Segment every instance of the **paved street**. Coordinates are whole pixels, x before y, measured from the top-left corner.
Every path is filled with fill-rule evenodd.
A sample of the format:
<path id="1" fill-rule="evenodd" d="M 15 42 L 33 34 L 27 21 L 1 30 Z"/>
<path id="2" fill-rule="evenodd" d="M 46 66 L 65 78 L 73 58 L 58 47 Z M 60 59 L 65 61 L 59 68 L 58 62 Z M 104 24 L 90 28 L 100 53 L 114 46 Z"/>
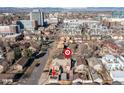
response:
<path id="1" fill-rule="evenodd" d="M 39 66 L 37 68 L 36 66 L 31 75 L 31 76 L 26 83 L 26 85 L 34 85 L 39 84 L 39 80 L 43 72 L 43 70 L 45 66 L 48 59 L 48 49 L 49 49 L 48 47 L 46 54 L 42 57 L 40 59 L 41 61 Z M 50 46 L 50 47 L 54 44 L 52 43 L 48 45 Z"/>
<path id="2" fill-rule="evenodd" d="M 29 79 L 26 83 L 26 85 L 34 85 L 38 84 L 39 79 L 43 71 L 43 69 L 47 61 L 48 57 L 48 53 L 47 53 L 39 60 L 41 60 L 40 64 L 37 68 L 36 66 L 32 73 L 30 78 Z"/>

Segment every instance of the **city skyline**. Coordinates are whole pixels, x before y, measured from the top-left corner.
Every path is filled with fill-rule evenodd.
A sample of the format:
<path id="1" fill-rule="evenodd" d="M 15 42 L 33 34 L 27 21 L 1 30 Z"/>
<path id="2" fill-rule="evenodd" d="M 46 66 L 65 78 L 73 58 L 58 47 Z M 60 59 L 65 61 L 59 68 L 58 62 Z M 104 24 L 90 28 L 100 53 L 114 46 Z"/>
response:
<path id="1" fill-rule="evenodd" d="M 40 11 L 45 12 L 88 12 L 86 11 L 91 12 L 101 12 L 99 11 L 103 12 L 107 11 L 111 12 L 118 11 L 124 11 L 124 7 L 84 7 L 86 8 L 82 7 L 76 7 L 78 8 L 70 7 L 71 8 L 63 7 L 0 7 L 0 12 L 3 13 L 9 13 L 16 12 L 14 13 L 19 12 L 30 12 L 34 10 L 32 9 L 40 9 Z"/>

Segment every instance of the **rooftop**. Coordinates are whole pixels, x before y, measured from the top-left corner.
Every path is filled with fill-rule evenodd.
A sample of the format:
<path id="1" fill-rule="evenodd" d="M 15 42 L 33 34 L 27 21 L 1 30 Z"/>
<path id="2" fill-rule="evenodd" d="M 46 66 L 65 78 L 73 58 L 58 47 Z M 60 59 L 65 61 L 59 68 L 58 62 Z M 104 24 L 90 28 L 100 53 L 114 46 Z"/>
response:
<path id="1" fill-rule="evenodd" d="M 116 81 L 124 81 L 124 71 L 111 71 L 110 74 L 113 80 Z"/>

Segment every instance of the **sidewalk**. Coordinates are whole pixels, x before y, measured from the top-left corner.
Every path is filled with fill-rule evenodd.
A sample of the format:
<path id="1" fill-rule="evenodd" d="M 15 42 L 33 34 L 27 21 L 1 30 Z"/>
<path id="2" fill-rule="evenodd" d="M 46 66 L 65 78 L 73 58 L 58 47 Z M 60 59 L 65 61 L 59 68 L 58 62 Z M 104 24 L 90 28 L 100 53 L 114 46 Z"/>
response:
<path id="1" fill-rule="evenodd" d="M 48 59 L 45 66 L 43 70 L 43 73 L 42 73 L 38 83 L 38 85 L 43 85 L 47 83 L 49 76 L 49 66 L 51 62 L 49 58 Z"/>
<path id="2" fill-rule="evenodd" d="M 56 48 L 55 49 L 56 45 L 56 40 L 53 44 L 53 47 L 50 51 L 49 49 L 48 59 L 45 66 L 43 70 L 43 73 L 42 73 L 38 83 L 39 85 L 43 85 L 46 84 L 49 79 L 48 80 L 49 76 L 49 67 L 51 63 L 52 59 L 52 55 L 54 52 Z"/>

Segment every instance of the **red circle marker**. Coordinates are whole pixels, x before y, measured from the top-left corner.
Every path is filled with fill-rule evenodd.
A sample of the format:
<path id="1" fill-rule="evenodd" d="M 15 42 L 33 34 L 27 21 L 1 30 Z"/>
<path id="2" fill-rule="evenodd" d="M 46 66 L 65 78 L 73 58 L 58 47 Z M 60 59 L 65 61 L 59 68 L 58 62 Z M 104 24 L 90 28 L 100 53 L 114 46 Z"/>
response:
<path id="1" fill-rule="evenodd" d="M 67 47 L 64 51 L 64 55 L 67 59 L 70 58 L 71 54 L 72 56 L 72 51 L 68 48 Z"/>

